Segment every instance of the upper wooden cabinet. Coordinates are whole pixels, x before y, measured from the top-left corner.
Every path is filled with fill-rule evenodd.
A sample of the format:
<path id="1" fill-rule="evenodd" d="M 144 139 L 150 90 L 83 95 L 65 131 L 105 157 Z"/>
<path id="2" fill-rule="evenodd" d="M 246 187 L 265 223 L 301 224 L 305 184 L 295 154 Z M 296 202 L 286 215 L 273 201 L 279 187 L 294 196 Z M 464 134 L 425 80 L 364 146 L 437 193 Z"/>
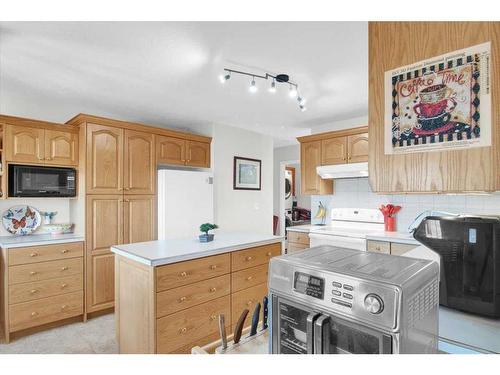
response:
<path id="1" fill-rule="evenodd" d="M 210 168 L 210 143 L 190 140 L 186 140 L 172 137 L 158 136 L 156 141 L 157 153 L 157 162 L 163 164 L 184 165 L 189 166 Z"/>
<path id="2" fill-rule="evenodd" d="M 347 141 L 347 137 L 338 137 L 336 138 L 332 138 L 326 139 L 321 141 L 321 165 L 327 165 L 342 164 L 346 163 L 347 157 L 347 149 L 348 145 Z"/>
<path id="3" fill-rule="evenodd" d="M 4 143 L 6 157 L 6 161 L 17 163 L 39 164 L 50 165 L 75 166 L 78 164 L 78 134 L 74 131 L 54 130 L 41 127 L 30 127 L 22 125 L 7 125 Z"/>
<path id="4" fill-rule="evenodd" d="M 363 133 L 361 134 L 351 135 L 347 137 L 347 160 L 349 163 L 368 162 L 368 133 Z"/>
<path id="5" fill-rule="evenodd" d="M 316 171 L 316 167 L 321 165 L 321 140 L 301 143 L 301 188 L 302 194 L 308 195 L 319 194 L 317 195 L 326 194 L 331 194 L 333 191 L 333 180 L 324 180 L 320 178 Z"/>
<path id="6" fill-rule="evenodd" d="M 125 194 L 154 194 L 155 190 L 156 173 L 155 150 L 154 134 L 130 130 L 125 130 L 124 166 L 124 188 Z"/>
<path id="7" fill-rule="evenodd" d="M 87 194 L 121 194 L 123 190 L 123 167 L 124 131 L 123 129 L 94 124 L 87 125 L 87 145 L 86 168 Z"/>

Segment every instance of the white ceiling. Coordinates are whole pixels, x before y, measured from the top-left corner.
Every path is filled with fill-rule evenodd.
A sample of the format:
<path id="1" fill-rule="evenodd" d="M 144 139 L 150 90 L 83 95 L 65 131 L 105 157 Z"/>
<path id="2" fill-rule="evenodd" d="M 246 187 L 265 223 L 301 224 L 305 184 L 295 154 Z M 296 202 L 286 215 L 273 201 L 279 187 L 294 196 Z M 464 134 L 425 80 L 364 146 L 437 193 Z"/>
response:
<path id="1" fill-rule="evenodd" d="M 311 128 L 332 122 L 366 115 L 368 98 L 368 67 L 367 22 L 99 22 L 64 23 L 50 22 L 1 22 L 0 27 L 0 112 L 62 123 L 78 113 L 87 113 L 120 119 L 198 131 L 212 123 L 222 123 L 273 135 L 276 145 L 288 144 L 298 135 L 310 134 Z M 262 73 L 286 73 L 299 84 L 301 93 L 307 100 L 307 112 L 299 112 L 296 101 L 287 96 L 288 87 L 281 86 L 274 95 L 267 92 L 268 82 L 257 80 L 259 92 L 251 95 L 248 90 L 249 78 L 235 75 L 224 85 L 217 80 L 224 67 Z"/>

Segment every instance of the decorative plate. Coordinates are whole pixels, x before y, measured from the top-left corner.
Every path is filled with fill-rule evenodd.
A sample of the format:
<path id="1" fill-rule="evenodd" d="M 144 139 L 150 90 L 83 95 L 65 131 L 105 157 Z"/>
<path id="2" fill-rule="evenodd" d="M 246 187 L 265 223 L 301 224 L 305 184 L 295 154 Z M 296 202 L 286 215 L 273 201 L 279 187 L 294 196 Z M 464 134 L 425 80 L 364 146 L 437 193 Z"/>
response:
<path id="1" fill-rule="evenodd" d="M 7 231 L 15 235 L 28 235 L 35 231 L 39 227 L 41 223 L 41 216 L 38 210 L 30 206 L 24 205 L 20 205 L 12 207 L 4 212 L 2 216 L 2 221 L 3 225 Z"/>

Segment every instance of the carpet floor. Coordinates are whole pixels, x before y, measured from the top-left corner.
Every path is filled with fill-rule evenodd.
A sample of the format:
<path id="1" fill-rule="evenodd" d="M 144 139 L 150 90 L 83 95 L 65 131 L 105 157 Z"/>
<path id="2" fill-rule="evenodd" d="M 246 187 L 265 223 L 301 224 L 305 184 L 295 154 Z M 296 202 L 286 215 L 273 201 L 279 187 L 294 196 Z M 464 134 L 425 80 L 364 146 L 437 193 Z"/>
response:
<path id="1" fill-rule="evenodd" d="M 47 330 L 13 340 L 10 344 L 0 343 L 0 354 L 118 354 L 118 349 L 115 337 L 115 325 L 113 313 L 88 320 L 86 323 L 75 323 Z"/>

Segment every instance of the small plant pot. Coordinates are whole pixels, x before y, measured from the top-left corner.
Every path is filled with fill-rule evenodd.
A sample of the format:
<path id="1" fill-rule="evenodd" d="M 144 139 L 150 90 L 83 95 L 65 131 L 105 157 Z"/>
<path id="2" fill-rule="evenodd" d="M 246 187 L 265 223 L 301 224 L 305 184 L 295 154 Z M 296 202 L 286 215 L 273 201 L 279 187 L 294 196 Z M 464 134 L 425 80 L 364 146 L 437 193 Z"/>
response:
<path id="1" fill-rule="evenodd" d="M 199 241 L 203 243 L 208 242 L 210 242 L 214 240 L 214 234 L 202 234 L 204 235 L 199 235 Z"/>

